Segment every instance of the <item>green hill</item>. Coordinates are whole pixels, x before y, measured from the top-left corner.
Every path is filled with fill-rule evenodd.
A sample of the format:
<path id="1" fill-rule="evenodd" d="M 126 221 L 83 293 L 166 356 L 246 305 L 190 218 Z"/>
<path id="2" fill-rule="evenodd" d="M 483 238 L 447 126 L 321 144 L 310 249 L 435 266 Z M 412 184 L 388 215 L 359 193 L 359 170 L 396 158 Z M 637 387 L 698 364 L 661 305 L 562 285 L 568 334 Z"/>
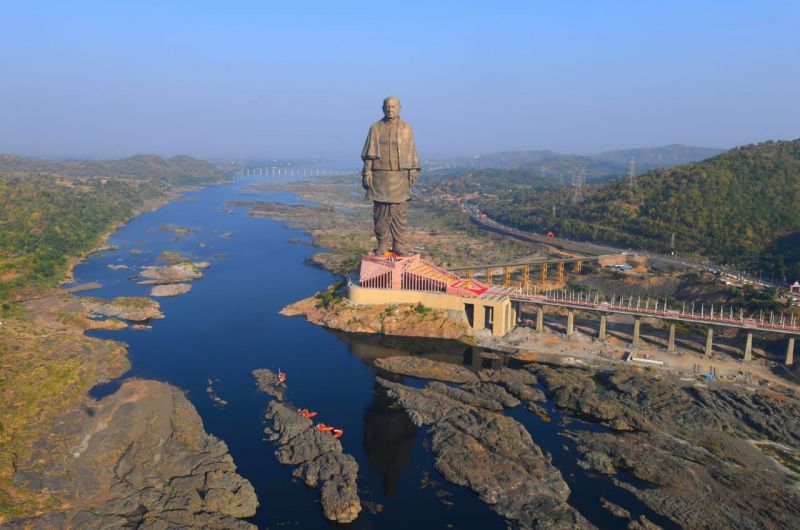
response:
<path id="1" fill-rule="evenodd" d="M 119 160 L 57 161 L 37 160 L 2 154 L 0 158 L 0 301 L 31 295 L 56 285 L 66 270 L 70 259 L 91 250 L 113 226 L 130 218 L 146 206 L 165 199 L 175 192 L 177 186 L 226 181 L 224 173 L 207 163 L 188 157 L 163 158 L 149 155 L 141 155 Z"/>
<path id="2" fill-rule="evenodd" d="M 764 271 L 800 279 L 800 140 L 761 143 L 736 148 L 704 161 L 666 169 L 653 170 L 639 176 L 636 188 L 632 190 L 624 180 L 584 187 L 582 197 L 576 197 L 573 189 L 522 190 L 506 195 L 485 196 L 480 203 L 489 215 L 503 222 L 536 231 L 553 229 L 561 236 L 589 239 L 638 248 L 670 251 L 673 235 L 677 252 L 693 252 L 720 261 L 761 267 Z"/>

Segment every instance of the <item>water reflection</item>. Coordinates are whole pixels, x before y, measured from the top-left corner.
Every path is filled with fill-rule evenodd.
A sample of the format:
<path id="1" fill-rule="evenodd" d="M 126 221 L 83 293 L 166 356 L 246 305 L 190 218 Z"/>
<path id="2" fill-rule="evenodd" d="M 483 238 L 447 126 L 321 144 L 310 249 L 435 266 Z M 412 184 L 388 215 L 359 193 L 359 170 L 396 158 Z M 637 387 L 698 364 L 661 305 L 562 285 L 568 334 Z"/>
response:
<path id="1" fill-rule="evenodd" d="M 472 346 L 453 340 L 378 335 L 350 334 L 344 332 L 331 330 L 340 340 L 347 343 L 350 353 L 371 366 L 376 359 L 395 356 L 418 356 L 434 361 L 463 365 L 476 370 L 489 368 L 496 369 L 522 364 L 511 359 L 509 355 L 497 352 L 489 349 Z"/>
<path id="2" fill-rule="evenodd" d="M 412 463 L 414 446 L 418 431 L 405 412 L 388 394 L 385 388 L 375 383 L 371 401 L 365 410 L 363 418 L 363 448 L 369 468 L 381 476 L 383 483 L 383 495 L 392 496 L 398 493 L 398 478 Z M 498 369 L 508 365 L 509 357 L 490 350 L 474 347 L 455 341 L 436 339 L 350 334 L 332 331 L 341 341 L 346 343 L 351 354 L 372 367 L 376 359 L 397 356 L 419 356 L 430 360 L 451 363 L 466 366 L 476 370 L 486 368 Z M 388 380 L 414 386 L 423 386 L 426 382 L 376 369 L 376 375 Z"/>
<path id="3" fill-rule="evenodd" d="M 411 463 L 414 444 L 417 434 L 417 429 L 410 420 L 405 411 L 390 398 L 386 389 L 376 383 L 374 387 L 373 398 L 364 413 L 363 446 L 368 465 L 383 478 L 383 495 L 394 496 L 397 492 L 397 478 Z M 382 372 L 380 376 L 390 380 L 402 383 L 404 377 Z"/>

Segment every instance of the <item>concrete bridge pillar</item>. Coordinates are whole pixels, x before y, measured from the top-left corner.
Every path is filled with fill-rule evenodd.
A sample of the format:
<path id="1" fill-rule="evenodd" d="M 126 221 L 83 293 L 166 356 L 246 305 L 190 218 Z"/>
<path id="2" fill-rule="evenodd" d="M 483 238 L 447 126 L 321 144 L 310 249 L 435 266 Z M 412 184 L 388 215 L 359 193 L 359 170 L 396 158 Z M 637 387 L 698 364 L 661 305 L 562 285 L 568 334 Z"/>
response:
<path id="1" fill-rule="evenodd" d="M 667 347 L 667 351 L 671 353 L 675 353 L 675 344 L 676 324 L 673 322 L 669 322 L 669 334 Z"/>
<path id="2" fill-rule="evenodd" d="M 548 264 L 544 263 L 539 265 L 540 278 L 541 282 L 545 282 L 547 280 L 548 276 Z"/>
<path id="3" fill-rule="evenodd" d="M 712 353 L 713 349 L 713 336 L 714 332 L 712 327 L 707 328 L 707 335 L 705 349 L 704 353 L 705 357 L 710 357 Z"/>
<path id="4" fill-rule="evenodd" d="M 793 358 L 795 341 L 795 337 L 790 337 L 788 341 L 785 360 L 785 365 L 793 365 Z"/>
<path id="5" fill-rule="evenodd" d="M 605 314 L 601 314 L 600 317 L 599 331 L 598 338 L 600 341 L 604 341 L 606 338 L 606 332 L 607 318 Z"/>
<path id="6" fill-rule="evenodd" d="M 567 318 L 566 331 L 566 336 L 571 337 L 574 333 L 574 311 L 568 310 Z"/>
<path id="7" fill-rule="evenodd" d="M 538 308 L 537 306 L 536 327 L 536 331 L 539 332 L 543 332 L 543 309 L 540 305 Z"/>
<path id="8" fill-rule="evenodd" d="M 564 282 L 565 280 L 565 263 L 563 262 L 558 262 L 557 265 L 557 278 L 558 282 Z"/>
<path id="9" fill-rule="evenodd" d="M 640 320 L 638 317 L 634 317 L 634 324 L 633 333 L 632 346 L 638 347 L 640 342 Z"/>
<path id="10" fill-rule="evenodd" d="M 744 361 L 752 361 L 752 333 L 748 332 L 746 335 L 746 343 L 744 353 Z"/>

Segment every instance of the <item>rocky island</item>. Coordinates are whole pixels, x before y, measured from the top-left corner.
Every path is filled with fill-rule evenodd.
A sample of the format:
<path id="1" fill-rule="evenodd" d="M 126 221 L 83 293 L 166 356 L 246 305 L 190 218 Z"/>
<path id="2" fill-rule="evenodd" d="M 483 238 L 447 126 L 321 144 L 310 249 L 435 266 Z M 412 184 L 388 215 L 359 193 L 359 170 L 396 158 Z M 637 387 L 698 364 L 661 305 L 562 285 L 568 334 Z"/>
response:
<path id="1" fill-rule="evenodd" d="M 323 430 L 308 417 L 303 415 L 298 407 L 284 400 L 285 386 L 276 374 L 266 369 L 258 369 L 253 372 L 259 389 L 274 398 L 269 404 L 265 416 L 269 426 L 265 430 L 269 439 L 280 446 L 274 453 L 281 464 L 295 465 L 294 476 L 301 479 L 310 487 L 319 487 L 323 513 L 328 520 L 340 523 L 354 522 L 362 508 L 357 489 L 358 462 L 350 455 L 344 454 L 342 445 L 330 429 Z"/>

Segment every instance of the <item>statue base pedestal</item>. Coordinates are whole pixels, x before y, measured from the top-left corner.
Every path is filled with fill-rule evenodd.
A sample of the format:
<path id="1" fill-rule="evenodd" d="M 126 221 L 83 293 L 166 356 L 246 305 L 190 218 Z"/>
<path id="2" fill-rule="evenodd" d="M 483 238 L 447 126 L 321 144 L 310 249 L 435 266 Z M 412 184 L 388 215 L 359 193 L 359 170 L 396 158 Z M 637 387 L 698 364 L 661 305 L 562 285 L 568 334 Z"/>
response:
<path id="1" fill-rule="evenodd" d="M 517 307 L 513 305 L 506 289 L 496 286 L 489 286 L 471 278 L 463 278 L 415 255 L 409 256 L 376 255 L 371 254 L 362 256 L 359 280 L 348 284 L 348 298 L 355 306 L 372 305 L 412 304 L 445 311 L 448 317 L 462 320 L 474 331 L 486 330 L 494 336 L 503 336 L 514 328 L 517 318 Z"/>
<path id="2" fill-rule="evenodd" d="M 367 254 L 362 257 L 358 285 L 362 287 L 398 290 L 406 290 L 435 292 L 460 296 L 479 296 L 489 290 L 488 286 L 473 279 L 463 278 L 421 258 L 419 254 L 408 256 L 397 256 L 392 254 L 382 255 Z"/>

